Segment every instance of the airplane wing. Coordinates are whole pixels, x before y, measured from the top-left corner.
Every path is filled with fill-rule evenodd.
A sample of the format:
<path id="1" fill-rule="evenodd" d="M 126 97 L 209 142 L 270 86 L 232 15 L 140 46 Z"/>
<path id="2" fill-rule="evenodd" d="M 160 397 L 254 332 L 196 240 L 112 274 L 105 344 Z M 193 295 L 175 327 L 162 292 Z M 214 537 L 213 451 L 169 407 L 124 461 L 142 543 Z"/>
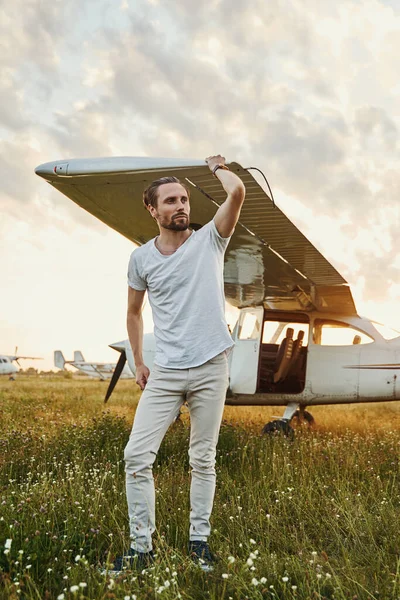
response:
<path id="1" fill-rule="evenodd" d="M 227 301 L 238 308 L 262 304 L 267 308 L 286 310 L 316 310 L 333 313 L 356 314 L 356 309 L 348 283 L 272 201 L 250 172 L 234 162 L 228 165 L 244 182 L 246 189 L 246 199 L 242 209 L 240 220 L 232 237 L 225 256 L 225 293 Z M 191 227 L 197 229 L 212 219 L 218 206 L 225 200 L 226 195 L 219 181 L 213 177 L 204 161 L 141 157 L 116 157 L 93 159 L 74 159 L 43 164 L 36 168 L 35 172 L 87 211 L 138 245 L 145 243 L 158 234 L 157 224 L 149 216 L 142 203 L 142 192 L 150 182 L 162 176 L 174 175 L 190 184 L 191 190 Z"/>
<path id="2" fill-rule="evenodd" d="M 4 355 L 12 361 L 18 361 L 19 359 L 36 360 L 43 360 L 43 358 L 41 357 L 34 357 L 15 355 Z"/>

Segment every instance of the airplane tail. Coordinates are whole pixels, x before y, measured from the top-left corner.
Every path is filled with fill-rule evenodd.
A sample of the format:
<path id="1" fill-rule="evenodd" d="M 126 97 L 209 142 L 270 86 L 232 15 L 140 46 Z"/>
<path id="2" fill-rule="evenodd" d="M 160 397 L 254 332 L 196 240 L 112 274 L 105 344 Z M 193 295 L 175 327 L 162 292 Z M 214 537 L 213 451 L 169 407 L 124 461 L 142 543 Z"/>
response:
<path id="1" fill-rule="evenodd" d="M 65 365 L 65 361 L 66 362 L 63 354 L 61 351 L 57 350 L 58 351 L 54 351 L 54 364 L 57 368 L 62 369 L 64 369 Z"/>
<path id="2" fill-rule="evenodd" d="M 85 362 L 85 360 L 81 351 L 74 351 L 74 362 Z"/>

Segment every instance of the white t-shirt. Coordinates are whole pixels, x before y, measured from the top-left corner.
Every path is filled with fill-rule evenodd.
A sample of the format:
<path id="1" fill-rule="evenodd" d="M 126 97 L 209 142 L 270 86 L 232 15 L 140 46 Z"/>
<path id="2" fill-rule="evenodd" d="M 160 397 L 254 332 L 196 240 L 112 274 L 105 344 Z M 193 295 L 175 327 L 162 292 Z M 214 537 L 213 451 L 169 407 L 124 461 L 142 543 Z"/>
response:
<path id="1" fill-rule="evenodd" d="M 162 255 L 156 247 L 154 238 L 135 250 L 131 256 L 128 269 L 128 285 L 139 291 L 147 290 L 153 316 L 156 345 L 155 364 L 162 367 L 184 369 L 199 366 L 223 351 L 233 346 L 233 341 L 229 332 L 225 318 L 225 300 L 223 283 L 224 254 L 230 238 L 221 238 L 213 220 L 197 231 L 193 231 L 188 239 L 171 255 Z"/>

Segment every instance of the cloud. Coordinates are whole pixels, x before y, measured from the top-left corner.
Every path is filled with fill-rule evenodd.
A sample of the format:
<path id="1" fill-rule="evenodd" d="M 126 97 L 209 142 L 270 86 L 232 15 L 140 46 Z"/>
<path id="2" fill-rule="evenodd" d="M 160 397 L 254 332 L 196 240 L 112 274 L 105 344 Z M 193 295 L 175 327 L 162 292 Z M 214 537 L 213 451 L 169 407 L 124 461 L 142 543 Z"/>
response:
<path id="1" fill-rule="evenodd" d="M 253 0 L 247 4 L 217 0 L 207 4 L 179 1 L 124 3 L 121 8 L 107 0 L 81 5 L 75 0 L 64 5 L 48 0 L 17 1 L 6 7 L 1 33 L 0 122 L 6 132 L 0 146 L 0 163 L 3 178 L 0 202 L 3 212 L 36 223 L 49 217 L 61 228 L 70 226 L 70 218 L 93 228 L 96 221 L 30 174 L 38 163 L 59 158 L 135 154 L 203 157 L 215 149 L 236 160 L 263 168 L 278 194 L 295 199 L 317 219 L 340 221 L 341 233 L 354 245 L 354 262 L 375 274 L 370 262 L 377 261 L 376 277 L 395 281 L 396 273 L 385 267 L 395 249 L 398 217 L 389 211 L 400 191 L 398 170 L 399 144 L 397 55 L 399 46 L 400 11 L 374 0 L 325 3 L 309 0 L 306 11 L 301 0 L 291 0 L 285 7 L 278 1 Z M 369 259 L 362 231 L 373 231 L 373 250 Z M 379 256 L 380 248 L 387 247 L 385 259 Z"/>

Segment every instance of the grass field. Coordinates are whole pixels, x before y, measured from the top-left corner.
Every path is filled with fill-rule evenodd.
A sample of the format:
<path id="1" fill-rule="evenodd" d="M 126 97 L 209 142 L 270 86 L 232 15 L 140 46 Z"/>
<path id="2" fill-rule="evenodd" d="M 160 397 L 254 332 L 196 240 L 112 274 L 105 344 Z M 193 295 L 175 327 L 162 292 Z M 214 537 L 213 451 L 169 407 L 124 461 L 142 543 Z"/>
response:
<path id="1" fill-rule="evenodd" d="M 189 431 L 188 415 L 170 429 L 162 445 L 154 470 L 157 495 L 156 563 L 152 570 L 114 580 L 102 576 L 97 569 L 129 546 L 122 456 L 138 399 L 137 387 L 130 381 L 121 381 L 106 408 L 102 401 L 107 384 L 86 380 L 21 378 L 14 382 L 0 380 L 0 598 L 15 599 L 108 599 L 252 599 L 261 598 L 304 599 L 400 599 L 400 501 L 399 468 L 400 444 L 400 403 L 317 408 L 312 410 L 317 424 L 313 430 L 300 429 L 293 440 L 260 436 L 261 426 L 282 409 L 258 407 L 238 408 L 226 407 L 217 456 L 217 489 L 212 520 L 211 547 L 221 558 L 213 574 L 203 574 L 187 557 L 190 473 L 187 454 Z"/>

